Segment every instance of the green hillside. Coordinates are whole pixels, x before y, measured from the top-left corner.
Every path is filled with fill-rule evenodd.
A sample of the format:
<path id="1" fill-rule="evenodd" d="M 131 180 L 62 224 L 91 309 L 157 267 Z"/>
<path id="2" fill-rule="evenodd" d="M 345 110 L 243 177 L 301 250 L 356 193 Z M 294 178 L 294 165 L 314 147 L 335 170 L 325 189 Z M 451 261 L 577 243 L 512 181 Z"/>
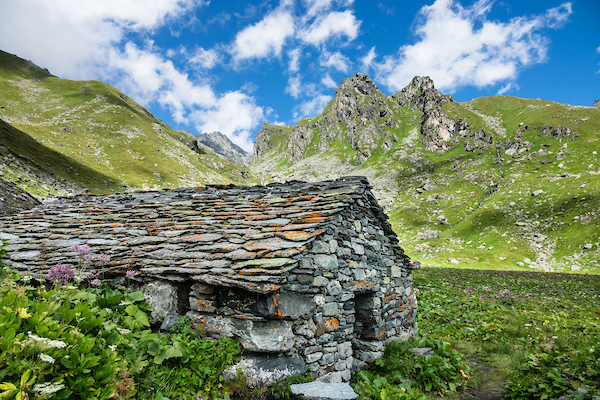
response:
<path id="1" fill-rule="evenodd" d="M 411 257 L 429 265 L 500 269 L 532 269 L 600 273 L 600 109 L 503 96 L 480 98 L 467 103 L 458 103 L 433 88 L 415 81 L 400 93 L 385 97 L 377 88 L 365 89 L 364 78 L 359 76 L 341 85 L 335 97 L 320 116 L 300 121 L 287 135 L 286 151 L 267 152 L 255 158 L 252 169 L 266 180 L 269 171 L 272 180 L 320 180 L 345 175 L 364 175 L 368 177 L 379 201 L 385 208 L 404 248 Z"/>
<path id="2" fill-rule="evenodd" d="M 210 154 L 200 154 L 189 149 L 193 137 L 173 130 L 127 96 L 109 85 L 96 81 L 71 81 L 58 78 L 28 61 L 0 51 L 0 117 L 1 123 L 0 150 L 9 155 L 0 166 L 0 171 L 6 179 L 14 181 L 38 196 L 54 193 L 63 194 L 88 190 L 95 193 L 119 191 L 126 189 L 140 189 L 194 186 L 210 183 L 248 183 L 250 176 L 246 169 Z M 55 186 L 52 176 L 62 183 Z"/>

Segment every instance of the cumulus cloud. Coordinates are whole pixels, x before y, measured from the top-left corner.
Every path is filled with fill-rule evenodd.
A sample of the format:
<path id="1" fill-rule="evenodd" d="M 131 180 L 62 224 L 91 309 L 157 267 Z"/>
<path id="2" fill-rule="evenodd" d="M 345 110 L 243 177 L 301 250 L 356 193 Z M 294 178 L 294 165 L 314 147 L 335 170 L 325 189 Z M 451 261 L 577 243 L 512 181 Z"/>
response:
<path id="1" fill-rule="evenodd" d="M 194 111 L 191 116 L 198 132 L 209 132 L 218 131 L 224 134 L 234 143 L 249 152 L 252 152 L 253 146 L 251 139 L 251 130 L 257 127 L 265 118 L 263 108 L 256 106 L 254 98 L 237 91 L 226 93 L 218 99 L 212 108 L 208 109 L 202 109 Z"/>
<path id="2" fill-rule="evenodd" d="M 252 148 L 249 138 L 250 130 L 256 128 L 264 118 L 263 108 L 257 106 L 254 98 L 239 91 L 231 91 L 220 95 L 207 83 L 192 79 L 161 55 L 161 49 L 155 48 L 151 40 L 142 46 L 132 43 L 130 34 L 146 34 L 174 20 L 193 8 L 206 4 L 201 0 L 112 0 L 81 2 L 74 0 L 20 0 L 2 4 L 3 23 L 0 27 L 0 48 L 30 59 L 59 76 L 70 79 L 107 79 L 144 105 L 155 103 L 167 108 L 177 123 L 193 123 L 205 130 L 218 130 L 229 136 L 234 142 L 247 150 Z M 213 68 L 220 60 L 218 51 L 199 48 L 189 61 L 204 69 Z M 173 55 L 168 49 L 165 53 Z"/>
<path id="3" fill-rule="evenodd" d="M 327 95 L 319 94 L 302 103 L 295 109 L 294 114 L 294 118 L 311 117 L 320 114 L 327 105 L 327 103 L 334 97 Z"/>
<path id="4" fill-rule="evenodd" d="M 337 83 L 333 80 L 329 74 L 327 74 L 321 81 L 321 82 L 325 87 L 330 88 L 336 88 L 338 87 Z"/>
<path id="5" fill-rule="evenodd" d="M 401 46 L 397 54 L 384 57 L 384 62 L 375 66 L 377 78 L 385 83 L 390 89 L 397 90 L 405 86 L 416 75 L 430 75 L 440 89 L 452 92 L 457 88 L 463 86 L 483 87 L 516 78 L 521 70 L 533 64 L 545 61 L 548 47 L 548 39 L 540 33 L 545 29 L 558 27 L 565 23 L 572 12 L 572 3 L 564 3 L 558 7 L 547 10 L 546 14 L 529 17 L 517 17 L 505 22 L 487 20 L 486 16 L 493 4 L 493 0 L 480 0 L 466 8 L 452 0 L 436 0 L 434 5 L 422 7 L 416 26 L 417 44 Z"/>
<path id="6" fill-rule="evenodd" d="M 520 88 L 519 85 L 513 82 L 510 82 L 508 83 L 498 90 L 497 95 L 502 95 L 512 90 L 516 90 L 517 92 Z"/>
<path id="7" fill-rule="evenodd" d="M 194 55 L 190 58 L 188 62 L 201 68 L 205 70 L 211 69 L 217 65 L 221 60 L 221 56 L 219 52 L 214 49 L 205 50 L 204 48 L 200 47 L 196 49 L 196 50 Z"/>
<path id="8" fill-rule="evenodd" d="M 332 37 L 340 37 L 344 36 L 351 40 L 357 38 L 360 23 L 349 9 L 342 12 L 338 11 L 330 12 L 323 17 L 317 17 L 313 23 L 299 33 L 301 40 L 312 45 L 319 45 L 325 42 Z"/>
<path id="9" fill-rule="evenodd" d="M 288 70 L 293 73 L 298 72 L 300 67 L 300 62 L 301 50 L 299 49 L 294 49 L 288 52 L 289 59 L 289 63 Z"/>
<path id="10" fill-rule="evenodd" d="M 361 64 L 364 72 L 366 72 L 370 70 L 373 63 L 376 57 L 375 46 L 373 46 L 365 56 L 361 58 Z"/>
<path id="11" fill-rule="evenodd" d="M 257 23 L 244 29 L 237 34 L 231 51 L 235 61 L 239 61 L 249 59 L 270 57 L 272 55 L 279 56 L 287 39 L 294 34 L 295 30 L 294 20 L 290 12 L 283 9 L 278 9 Z"/>
<path id="12" fill-rule="evenodd" d="M 298 75 L 289 77 L 288 79 L 288 83 L 286 87 L 285 92 L 290 94 L 292 97 L 297 98 L 299 97 L 302 91 L 302 86 L 301 77 L 299 73 Z"/>
<path id="13" fill-rule="evenodd" d="M 344 73 L 347 73 L 349 70 L 351 62 L 350 62 L 349 58 L 341 54 L 342 53 L 338 51 L 332 54 L 324 53 L 322 58 L 320 62 L 321 66 L 328 68 L 332 68 Z"/>

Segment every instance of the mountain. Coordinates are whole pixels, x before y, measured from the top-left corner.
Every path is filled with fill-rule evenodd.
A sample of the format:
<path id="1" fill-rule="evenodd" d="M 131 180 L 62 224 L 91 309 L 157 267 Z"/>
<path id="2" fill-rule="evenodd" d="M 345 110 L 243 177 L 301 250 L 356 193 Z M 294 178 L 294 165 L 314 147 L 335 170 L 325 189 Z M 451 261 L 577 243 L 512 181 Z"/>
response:
<path id="1" fill-rule="evenodd" d="M 431 265 L 504 269 L 534 269 L 551 271 L 600 272 L 600 108 L 575 106 L 546 101 L 503 96 L 483 97 L 462 104 L 436 90 L 433 81 L 427 77 L 415 77 L 407 87 L 389 96 L 383 94 L 366 75 L 357 74 L 344 80 L 327 106 L 319 116 L 300 120 L 296 126 L 263 125 L 256 138 L 251 169 L 263 182 L 294 180 L 324 180 L 346 175 L 366 175 L 374 188 L 374 193 L 386 211 L 403 247 L 411 257 Z"/>
<path id="2" fill-rule="evenodd" d="M 228 137 L 219 132 L 213 132 L 211 133 L 207 133 L 194 135 L 198 142 L 214 150 L 216 154 L 236 164 L 250 165 L 252 155 L 233 143 Z"/>
<path id="3" fill-rule="evenodd" d="M 123 93 L 105 83 L 96 81 L 74 81 L 61 79 L 30 62 L 0 50 L 0 152 L 2 156 L 0 171 L 3 179 L 14 183 L 39 198 L 49 194 L 102 193 L 130 190 L 153 189 L 212 184 L 248 184 L 252 178 L 247 169 L 216 156 L 203 146 L 199 146 L 194 137 L 173 130 Z"/>

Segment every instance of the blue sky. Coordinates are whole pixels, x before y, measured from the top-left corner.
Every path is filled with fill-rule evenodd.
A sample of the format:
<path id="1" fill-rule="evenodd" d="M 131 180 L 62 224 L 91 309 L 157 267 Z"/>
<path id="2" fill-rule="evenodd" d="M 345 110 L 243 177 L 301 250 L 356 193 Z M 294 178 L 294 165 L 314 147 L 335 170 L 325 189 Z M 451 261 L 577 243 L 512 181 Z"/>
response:
<path id="1" fill-rule="evenodd" d="M 196 133 L 220 131 L 250 152 L 253 138 L 263 122 L 294 124 L 300 118 L 319 114 L 344 78 L 358 72 L 368 74 L 385 94 L 391 95 L 407 85 L 414 75 L 430 75 L 439 89 L 459 101 L 467 101 L 476 97 L 500 94 L 542 99 L 577 105 L 591 105 L 600 94 L 600 0 L 491 1 L 441 0 L 417 1 L 367 0 L 266 0 L 252 3 L 232 0 L 0 0 L 3 23 L 0 27 L 0 49 L 30 60 L 62 78 L 83 80 L 96 79 L 105 81 L 125 92 L 169 125 Z"/>

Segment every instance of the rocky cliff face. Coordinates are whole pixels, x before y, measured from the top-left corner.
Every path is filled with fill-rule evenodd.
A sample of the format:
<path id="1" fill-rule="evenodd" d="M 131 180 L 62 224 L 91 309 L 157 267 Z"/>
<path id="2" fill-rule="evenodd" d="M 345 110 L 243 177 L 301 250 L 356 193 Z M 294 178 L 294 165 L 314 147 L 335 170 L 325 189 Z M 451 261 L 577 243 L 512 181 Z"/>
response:
<path id="1" fill-rule="evenodd" d="M 418 76 L 413 78 L 410 84 L 397 93 L 396 93 L 391 96 L 397 103 L 403 107 L 409 108 L 413 110 L 418 110 L 426 112 L 438 107 L 445 103 L 454 101 L 452 97 L 448 95 L 444 95 L 437 90 L 435 88 L 433 80 L 427 76 L 422 77 Z"/>
<path id="2" fill-rule="evenodd" d="M 354 161 L 361 164 L 368 159 L 379 146 L 389 149 L 393 143 L 397 141 L 397 136 L 390 130 L 398 127 L 398 122 L 394 114 L 400 107 L 385 96 L 375 85 L 369 77 L 360 73 L 353 76 L 344 80 L 336 92 L 335 97 L 320 116 L 307 121 L 303 120 L 296 127 L 289 138 L 287 152 L 292 163 L 296 163 L 310 155 L 321 154 L 329 150 L 336 140 L 344 149 L 351 149 L 355 151 Z"/>
<path id="3" fill-rule="evenodd" d="M 24 210 L 29 209 L 41 204 L 39 201 L 16 185 L 14 183 L 5 181 L 0 178 L 0 216 L 13 213 Z M 1 236 L 0 239 L 4 239 Z"/>
<path id="4" fill-rule="evenodd" d="M 214 150 L 216 154 L 234 163 L 239 164 L 249 165 L 252 159 L 252 155 L 230 141 L 228 137 L 219 132 L 208 133 L 200 134 L 195 136 L 198 142 Z"/>

